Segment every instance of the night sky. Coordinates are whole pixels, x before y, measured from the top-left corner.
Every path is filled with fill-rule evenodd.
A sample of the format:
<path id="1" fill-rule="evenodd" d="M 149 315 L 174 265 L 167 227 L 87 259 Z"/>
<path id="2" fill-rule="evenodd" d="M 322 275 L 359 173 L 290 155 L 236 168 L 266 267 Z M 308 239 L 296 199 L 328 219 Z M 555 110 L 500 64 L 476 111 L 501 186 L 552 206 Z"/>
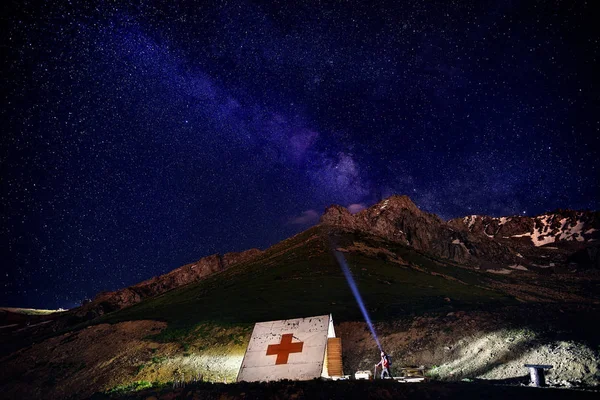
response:
<path id="1" fill-rule="evenodd" d="M 391 194 L 408 194 L 421 209 L 449 218 L 471 214 L 504 215 L 534 215 L 559 208 L 597 209 L 600 197 L 599 159 L 600 139 L 600 41 L 591 1 L 366 1 L 304 2 L 301 6 L 292 1 L 64 1 L 2 1 L 2 93 L 0 155 L 0 244 L 2 264 L 0 305 L 46 308 L 73 307 L 97 292 L 127 286 L 211 254 L 258 247 L 263 249 L 316 223 L 325 206 L 336 203 L 357 210 Z"/>

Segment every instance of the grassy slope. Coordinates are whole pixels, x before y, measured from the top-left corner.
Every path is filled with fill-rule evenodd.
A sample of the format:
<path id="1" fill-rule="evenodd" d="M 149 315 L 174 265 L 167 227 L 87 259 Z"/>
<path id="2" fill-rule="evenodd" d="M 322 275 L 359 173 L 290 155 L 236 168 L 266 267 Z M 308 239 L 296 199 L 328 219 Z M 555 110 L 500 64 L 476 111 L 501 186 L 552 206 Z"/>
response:
<path id="1" fill-rule="evenodd" d="M 333 313 L 336 321 L 363 320 L 339 266 L 330 251 L 330 241 L 321 227 L 315 227 L 272 248 L 260 259 L 233 268 L 194 284 L 178 289 L 102 318 L 97 322 L 115 322 L 136 319 L 154 319 L 168 322 L 170 329 L 189 328 L 204 321 L 233 324 Z M 434 260 L 405 247 L 394 245 L 392 250 L 404 259 L 426 271 L 400 265 L 378 256 L 367 256 L 356 253 L 346 253 L 346 258 L 374 320 L 382 320 L 429 311 L 445 311 L 450 307 L 446 298 L 451 298 L 452 304 L 464 308 L 488 307 L 515 303 L 515 299 L 484 287 L 488 279 L 504 279 L 504 277 L 489 277 L 477 272 Z M 358 239 L 373 246 L 382 246 L 377 240 L 345 234 L 335 237 L 336 245 L 342 247 Z M 440 276 L 433 276 L 430 271 L 454 277 L 463 283 Z"/>

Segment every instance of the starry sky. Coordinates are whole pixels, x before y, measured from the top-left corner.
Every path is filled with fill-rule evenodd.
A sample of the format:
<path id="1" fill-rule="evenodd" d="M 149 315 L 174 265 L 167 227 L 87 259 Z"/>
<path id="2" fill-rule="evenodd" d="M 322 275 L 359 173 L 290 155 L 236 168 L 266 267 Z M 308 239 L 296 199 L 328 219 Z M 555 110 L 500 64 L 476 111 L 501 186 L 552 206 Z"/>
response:
<path id="1" fill-rule="evenodd" d="M 558 208 L 597 209 L 599 204 L 600 86 L 598 81 L 600 42 L 591 1 L 426 0 L 386 1 L 95 1 L 22 1 L 2 2 L 2 92 L 0 152 L 0 245 L 2 261 L 0 305 L 46 308 L 71 308 L 98 292 L 131 285 L 207 255 L 271 245 L 315 224 L 326 206 L 337 203 L 357 211 L 393 193 L 409 195 L 419 207 L 447 219 L 470 214 L 505 215 L 535 215 Z"/>

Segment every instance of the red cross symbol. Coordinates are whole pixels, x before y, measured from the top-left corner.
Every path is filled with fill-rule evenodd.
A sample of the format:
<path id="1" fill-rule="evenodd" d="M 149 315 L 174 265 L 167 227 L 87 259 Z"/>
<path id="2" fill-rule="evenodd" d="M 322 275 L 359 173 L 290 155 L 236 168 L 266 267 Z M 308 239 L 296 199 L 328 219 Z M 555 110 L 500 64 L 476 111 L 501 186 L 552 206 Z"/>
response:
<path id="1" fill-rule="evenodd" d="M 303 348 L 303 342 L 292 343 L 293 334 L 283 334 L 281 338 L 280 344 L 273 344 L 268 346 L 267 349 L 266 355 L 277 355 L 276 361 L 276 365 L 287 364 L 289 355 L 291 353 L 301 353 Z"/>

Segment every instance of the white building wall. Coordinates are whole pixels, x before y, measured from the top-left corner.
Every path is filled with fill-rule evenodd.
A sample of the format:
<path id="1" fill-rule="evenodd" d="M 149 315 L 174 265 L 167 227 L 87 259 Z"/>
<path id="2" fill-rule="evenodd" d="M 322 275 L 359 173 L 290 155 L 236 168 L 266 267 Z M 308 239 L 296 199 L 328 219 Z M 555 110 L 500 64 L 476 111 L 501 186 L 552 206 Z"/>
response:
<path id="1" fill-rule="evenodd" d="M 331 315 L 256 323 L 236 381 L 269 381 L 285 379 L 300 380 L 308 380 L 319 377 L 322 373 L 327 341 L 329 334 L 335 335 L 333 324 Z M 266 355 L 268 346 L 280 344 L 283 334 L 293 334 L 292 343 L 302 342 L 302 352 L 290 353 L 286 364 L 276 365 L 277 355 Z"/>

